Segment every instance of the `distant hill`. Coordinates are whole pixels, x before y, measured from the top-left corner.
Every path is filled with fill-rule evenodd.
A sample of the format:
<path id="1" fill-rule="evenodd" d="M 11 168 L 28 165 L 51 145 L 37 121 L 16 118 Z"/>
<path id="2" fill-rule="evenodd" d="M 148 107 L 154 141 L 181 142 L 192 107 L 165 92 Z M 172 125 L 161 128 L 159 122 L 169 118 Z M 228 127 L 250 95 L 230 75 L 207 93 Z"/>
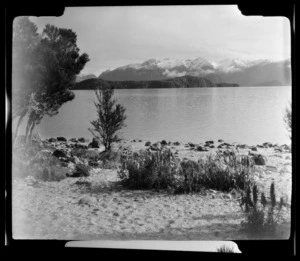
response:
<path id="1" fill-rule="evenodd" d="M 98 78 L 89 79 L 76 83 L 73 90 L 91 90 L 96 88 L 100 85 L 107 86 L 111 86 L 117 89 L 132 89 L 155 88 L 183 88 L 202 87 L 200 88 L 209 87 L 216 87 L 216 85 L 209 80 L 201 77 L 189 76 L 184 76 L 178 77 L 162 80 L 144 81 L 108 81 Z"/>
<path id="2" fill-rule="evenodd" d="M 81 74 L 76 77 L 76 82 L 80 82 L 84 80 L 95 78 L 97 78 L 96 75 L 92 74 Z"/>
<path id="3" fill-rule="evenodd" d="M 227 59 L 217 62 L 204 59 L 199 57 L 195 59 L 151 59 L 142 63 L 132 64 L 126 65 L 112 70 L 108 70 L 100 74 L 98 78 L 105 80 L 116 81 L 145 81 L 162 80 L 189 75 L 199 77 L 205 78 L 215 83 L 219 83 L 223 82 L 228 83 L 235 83 L 241 86 L 254 86 L 265 82 L 268 86 L 269 81 L 276 81 L 281 82 L 282 85 L 291 85 L 291 63 L 290 59 L 281 61 L 259 60 L 250 61 L 238 59 Z"/>

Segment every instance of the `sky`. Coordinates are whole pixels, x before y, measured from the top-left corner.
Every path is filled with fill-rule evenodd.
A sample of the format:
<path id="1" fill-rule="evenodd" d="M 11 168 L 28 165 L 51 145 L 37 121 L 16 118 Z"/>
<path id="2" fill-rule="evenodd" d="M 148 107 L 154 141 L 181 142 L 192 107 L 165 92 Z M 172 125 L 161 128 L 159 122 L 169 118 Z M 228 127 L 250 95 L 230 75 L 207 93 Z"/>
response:
<path id="1" fill-rule="evenodd" d="M 134 63 L 141 63 L 150 59 L 162 59 L 166 58 L 177 59 L 193 59 L 200 57 L 213 61 L 219 61 L 225 59 L 240 59 L 251 60 L 262 59 L 281 60 L 290 58 L 290 24 L 287 18 L 281 17 L 243 16 L 236 5 L 216 6 L 197 6 L 152 6 L 72 7 L 66 8 L 64 14 L 59 17 L 30 17 L 30 20 L 36 24 L 40 34 L 47 23 L 62 28 L 71 29 L 77 33 L 77 43 L 81 53 L 85 52 L 89 55 L 90 59 L 83 70 L 83 74 L 93 73 L 97 76 L 107 69 L 114 69 L 118 67 Z"/>

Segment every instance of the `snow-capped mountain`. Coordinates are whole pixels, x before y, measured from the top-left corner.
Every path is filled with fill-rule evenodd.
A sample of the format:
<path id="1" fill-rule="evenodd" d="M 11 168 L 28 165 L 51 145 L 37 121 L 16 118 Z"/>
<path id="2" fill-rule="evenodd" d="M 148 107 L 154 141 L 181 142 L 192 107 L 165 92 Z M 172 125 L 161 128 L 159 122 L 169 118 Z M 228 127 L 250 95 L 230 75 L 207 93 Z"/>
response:
<path id="1" fill-rule="evenodd" d="M 289 85 L 291 80 L 290 64 L 290 60 L 278 61 L 277 62 L 266 60 L 256 60 L 226 59 L 219 61 L 212 61 L 199 57 L 195 59 L 171 59 L 167 58 L 159 60 L 160 59 L 151 59 L 141 63 L 131 64 L 117 68 L 113 70 L 108 70 L 102 73 L 99 77 L 105 80 L 122 81 L 126 81 L 130 80 L 134 81 L 147 80 L 159 80 L 187 75 L 204 77 L 214 82 L 214 83 L 223 82 L 237 83 L 241 86 L 251 86 L 270 81 L 275 81 L 279 82 L 283 85 Z"/>
<path id="2" fill-rule="evenodd" d="M 76 78 L 76 82 L 80 82 L 84 80 L 93 78 L 97 78 L 96 75 L 92 74 L 79 74 Z"/>

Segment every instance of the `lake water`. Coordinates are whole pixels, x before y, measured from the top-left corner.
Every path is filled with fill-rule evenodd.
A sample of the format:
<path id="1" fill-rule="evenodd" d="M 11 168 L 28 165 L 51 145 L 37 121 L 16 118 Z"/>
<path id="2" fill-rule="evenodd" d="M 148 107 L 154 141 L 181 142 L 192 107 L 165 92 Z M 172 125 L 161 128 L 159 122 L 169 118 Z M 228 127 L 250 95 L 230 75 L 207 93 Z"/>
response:
<path id="1" fill-rule="evenodd" d="M 228 142 L 237 142 L 252 145 L 260 144 L 266 141 L 279 144 L 290 143 L 289 134 L 284 124 L 283 117 L 285 109 L 291 100 L 291 87 L 248 87 L 238 88 L 226 87 L 228 88 L 149 89 L 115 90 L 115 99 L 126 108 L 126 127 L 121 131 L 123 138 L 130 140 L 137 139 L 154 142 L 162 140 L 188 142 L 203 142 L 207 140 L 213 140 L 222 139 Z M 62 136 L 67 138 L 76 137 L 92 138 L 92 134 L 87 129 L 92 126 L 89 122 L 97 118 L 95 104 L 96 99 L 94 91 L 74 91 L 76 99 L 63 105 L 60 110 L 58 115 L 51 117 L 45 117 L 35 129 L 43 138 Z M 24 124 L 18 134 L 24 133 Z"/>

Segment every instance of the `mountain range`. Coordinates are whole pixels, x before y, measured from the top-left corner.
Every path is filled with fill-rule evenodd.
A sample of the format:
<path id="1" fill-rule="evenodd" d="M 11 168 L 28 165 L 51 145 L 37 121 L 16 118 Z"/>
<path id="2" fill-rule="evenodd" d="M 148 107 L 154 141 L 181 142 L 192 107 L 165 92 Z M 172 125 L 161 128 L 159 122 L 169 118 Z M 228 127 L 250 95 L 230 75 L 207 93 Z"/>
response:
<path id="1" fill-rule="evenodd" d="M 291 84 L 291 63 L 290 59 L 281 61 L 259 60 L 255 60 L 251 61 L 238 59 L 227 59 L 217 62 L 204 59 L 200 57 L 193 60 L 193 59 L 152 59 L 146 61 L 142 63 L 131 64 L 120 67 L 113 70 L 109 70 L 105 71 L 98 76 L 98 78 L 109 81 L 149 81 L 164 80 L 188 75 L 192 76 L 205 78 L 216 84 L 221 83 L 234 83 L 240 86 L 269 86 L 276 82 L 276 86 Z"/>

